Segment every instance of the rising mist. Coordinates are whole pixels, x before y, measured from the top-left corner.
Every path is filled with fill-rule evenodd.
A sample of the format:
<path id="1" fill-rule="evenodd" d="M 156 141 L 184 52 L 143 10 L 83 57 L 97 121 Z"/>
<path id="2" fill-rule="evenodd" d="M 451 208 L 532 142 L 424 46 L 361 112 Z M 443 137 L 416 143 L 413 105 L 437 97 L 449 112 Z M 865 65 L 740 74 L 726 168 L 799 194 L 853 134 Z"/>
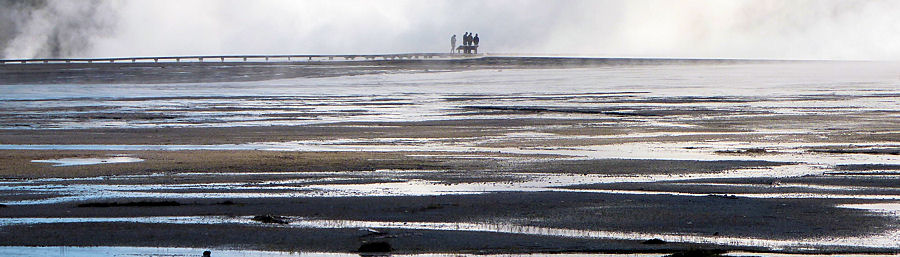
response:
<path id="1" fill-rule="evenodd" d="M 88 1 L 49 0 L 33 1 L 0 0 L 0 47 L 4 58 L 143 56 L 152 55 L 289 54 L 350 54 L 448 51 L 449 36 L 469 31 L 479 33 L 482 39 L 482 52 L 498 53 L 551 54 L 604 56 L 734 58 L 825 59 L 900 59 L 900 15 L 900 1 L 856 0 L 791 1 L 761 0 L 724 1 L 705 0 L 681 1 L 644 0 L 616 1 L 553 1 L 521 0 L 474 1 L 470 0 L 398 1 L 224 1 L 206 0 L 184 1 L 163 0 L 113 1 L 92 0 Z"/>

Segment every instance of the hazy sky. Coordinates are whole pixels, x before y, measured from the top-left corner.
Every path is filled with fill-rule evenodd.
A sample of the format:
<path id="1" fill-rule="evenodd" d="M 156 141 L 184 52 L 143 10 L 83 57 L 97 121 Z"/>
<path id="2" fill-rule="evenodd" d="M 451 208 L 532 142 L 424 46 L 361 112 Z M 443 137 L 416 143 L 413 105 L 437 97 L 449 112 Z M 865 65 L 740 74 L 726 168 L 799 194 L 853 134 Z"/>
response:
<path id="1" fill-rule="evenodd" d="M 0 53 L 6 58 L 250 54 L 351 54 L 449 51 L 449 36 L 469 31 L 479 33 L 482 53 L 558 54 L 626 57 L 772 58 L 791 59 L 900 59 L 900 0 L 669 0 L 491 0 L 485 1 L 463 0 L 325 0 L 321 1 L 237 0 L 38 0 L 32 1 L 0 0 Z"/>

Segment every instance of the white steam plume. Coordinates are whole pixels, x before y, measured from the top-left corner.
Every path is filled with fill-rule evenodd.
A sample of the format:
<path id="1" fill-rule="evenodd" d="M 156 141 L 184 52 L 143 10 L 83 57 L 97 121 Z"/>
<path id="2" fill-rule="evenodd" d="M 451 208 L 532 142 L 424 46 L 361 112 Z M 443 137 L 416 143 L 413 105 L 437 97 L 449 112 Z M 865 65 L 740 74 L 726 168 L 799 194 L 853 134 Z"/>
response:
<path id="1" fill-rule="evenodd" d="M 115 9 L 114 2 L 94 0 L 74 1 L 50 0 L 19 1 L 15 0 L 2 0 L 0 6 L 0 47 L 5 58 L 39 58 L 79 56 L 93 49 L 91 42 L 109 32 L 115 19 Z"/>
<path id="2" fill-rule="evenodd" d="M 58 56 L 67 57 L 139 56 L 152 55 L 291 54 L 347 54 L 448 51 L 449 36 L 469 31 L 478 33 L 482 39 L 482 52 L 649 57 L 816 59 L 900 59 L 900 10 L 900 1 L 888 0 L 683 0 L 679 1 L 661 0 L 498 0 L 486 1 L 464 0 L 340 0 L 318 1 L 269 0 L 251 1 L 229 0 L 178 0 L 84 1 L 46 0 L 47 4 L 29 14 L 20 14 L 14 18 L 2 11 L 3 19 L 16 20 L 14 36 L 3 36 L 0 42 L 5 58 Z M 10 0 L 0 0 L 0 4 L 8 4 Z M 0 34 L 6 34 L 0 25 Z"/>

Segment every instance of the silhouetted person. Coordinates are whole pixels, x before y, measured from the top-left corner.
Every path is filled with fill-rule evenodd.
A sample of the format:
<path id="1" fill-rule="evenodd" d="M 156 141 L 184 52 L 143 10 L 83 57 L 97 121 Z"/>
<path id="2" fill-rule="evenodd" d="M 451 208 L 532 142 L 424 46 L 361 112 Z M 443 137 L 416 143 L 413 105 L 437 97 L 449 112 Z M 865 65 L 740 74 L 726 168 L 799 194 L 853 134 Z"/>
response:
<path id="1" fill-rule="evenodd" d="M 209 251 L 204 251 L 202 256 L 205 257 L 211 257 L 211 252 Z"/>
<path id="2" fill-rule="evenodd" d="M 449 52 L 453 53 L 456 48 L 456 44 L 457 38 L 456 40 L 456 35 L 454 34 L 451 38 L 451 51 Z"/>
<path id="3" fill-rule="evenodd" d="M 470 43 L 470 36 L 469 32 L 466 32 L 464 36 L 464 46 L 468 46 Z"/>
<path id="4" fill-rule="evenodd" d="M 475 34 L 474 39 L 473 37 L 473 42 L 475 46 L 478 46 L 479 44 L 479 39 L 478 34 Z"/>

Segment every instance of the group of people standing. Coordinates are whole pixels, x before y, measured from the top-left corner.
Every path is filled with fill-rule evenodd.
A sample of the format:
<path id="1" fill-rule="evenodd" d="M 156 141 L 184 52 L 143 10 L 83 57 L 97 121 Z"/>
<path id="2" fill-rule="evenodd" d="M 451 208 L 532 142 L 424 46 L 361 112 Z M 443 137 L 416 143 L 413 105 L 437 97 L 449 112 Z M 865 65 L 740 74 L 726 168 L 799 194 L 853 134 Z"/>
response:
<path id="1" fill-rule="evenodd" d="M 457 40 L 456 34 L 452 35 L 451 40 L 451 52 L 461 49 L 465 51 L 466 53 L 470 53 L 470 48 L 473 47 L 477 48 L 480 40 L 478 34 L 473 34 L 469 32 L 465 32 L 462 40 L 464 44 L 458 48 L 456 44 Z"/>
<path id="2" fill-rule="evenodd" d="M 463 45 L 468 46 L 473 46 L 471 45 L 477 46 L 479 43 L 479 38 L 477 32 L 473 37 L 471 32 L 466 32 L 463 37 Z"/>

